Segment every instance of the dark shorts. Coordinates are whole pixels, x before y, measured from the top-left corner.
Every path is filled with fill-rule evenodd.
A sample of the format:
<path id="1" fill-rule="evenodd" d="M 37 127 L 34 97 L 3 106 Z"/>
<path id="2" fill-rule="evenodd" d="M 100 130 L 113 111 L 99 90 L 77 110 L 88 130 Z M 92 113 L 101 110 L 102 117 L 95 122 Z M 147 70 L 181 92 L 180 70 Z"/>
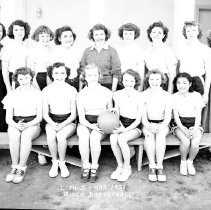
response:
<path id="1" fill-rule="evenodd" d="M 125 118 L 127 117 L 120 116 L 120 120 L 124 127 L 126 128 L 132 124 L 135 120 L 136 119 Z M 140 123 L 137 127 L 137 129 L 140 129 L 141 131 L 141 125 Z"/>
<path id="2" fill-rule="evenodd" d="M 88 122 L 92 124 L 97 123 L 98 117 L 97 115 L 85 115 L 85 117 Z"/>
<path id="3" fill-rule="evenodd" d="M 181 117 L 179 116 L 181 122 L 183 126 L 184 126 L 189 129 L 189 128 L 194 126 L 195 124 L 195 117 Z"/>
<path id="4" fill-rule="evenodd" d="M 204 86 L 200 77 L 196 76 L 192 77 L 192 86 L 194 91 L 199 92 L 202 96 L 204 93 Z M 204 80 L 204 75 L 202 77 Z"/>
<path id="5" fill-rule="evenodd" d="M 50 113 L 49 115 L 52 120 L 57 123 L 61 123 L 67 119 L 71 114 L 71 113 L 60 115 Z"/>
<path id="6" fill-rule="evenodd" d="M 29 122 L 36 118 L 36 116 L 25 116 L 27 117 L 19 116 L 13 116 L 13 120 L 17 123 L 20 121 L 24 122 L 25 123 Z"/>
<path id="7" fill-rule="evenodd" d="M 165 120 L 149 120 L 149 119 L 147 120 L 151 123 L 161 123 Z"/>
<path id="8" fill-rule="evenodd" d="M 46 82 L 47 78 L 47 73 L 45 72 L 39 72 L 36 77 L 37 82 L 39 86 L 40 90 L 44 90 L 42 89 L 45 88 L 47 85 L 47 80 Z"/>

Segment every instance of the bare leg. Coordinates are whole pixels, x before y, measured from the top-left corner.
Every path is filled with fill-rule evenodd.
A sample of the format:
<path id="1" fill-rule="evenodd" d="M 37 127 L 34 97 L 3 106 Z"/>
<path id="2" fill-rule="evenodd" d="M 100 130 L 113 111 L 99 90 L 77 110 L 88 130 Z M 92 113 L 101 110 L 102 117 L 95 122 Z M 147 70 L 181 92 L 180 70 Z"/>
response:
<path id="1" fill-rule="evenodd" d="M 92 161 L 91 168 L 97 169 L 99 165 L 98 164 L 99 157 L 101 152 L 101 143 L 100 143 L 102 139 L 104 139 L 106 136 L 106 134 L 103 134 L 98 132 L 94 130 L 93 129 L 90 135 L 90 145 Z"/>
<path id="2" fill-rule="evenodd" d="M 89 156 L 90 152 L 89 145 L 90 132 L 89 128 L 86 127 L 80 124 L 79 123 L 77 129 L 77 133 L 79 140 L 79 149 L 82 161 L 83 168 L 90 168 Z"/>
<path id="3" fill-rule="evenodd" d="M 9 141 L 9 145 L 12 162 L 12 165 L 18 165 L 19 161 L 20 147 L 21 132 L 17 129 L 13 127 L 10 127 L 9 125 L 8 129 Z"/>
<path id="4" fill-rule="evenodd" d="M 21 137 L 20 154 L 20 164 L 19 162 L 20 167 L 22 167 L 26 166 L 27 161 L 31 151 L 32 141 L 33 139 L 37 138 L 40 134 L 40 126 L 36 126 L 38 125 L 34 126 L 33 126 L 26 129 L 22 132 Z"/>
<path id="5" fill-rule="evenodd" d="M 149 167 L 152 168 L 156 168 L 155 157 L 155 135 L 144 127 L 143 130 L 143 131 L 145 138 L 144 144 L 146 151 L 149 162 Z"/>
<path id="6" fill-rule="evenodd" d="M 122 153 L 120 149 L 120 147 L 118 143 L 118 134 L 111 134 L 110 137 L 111 147 L 117 162 L 118 167 L 119 166 L 122 166 L 123 164 Z"/>
<path id="7" fill-rule="evenodd" d="M 189 160 L 193 161 L 198 153 L 199 149 L 199 143 L 202 137 L 202 134 L 200 130 L 199 129 L 194 139 L 191 140 L 190 151 L 189 156 Z"/>
<path id="8" fill-rule="evenodd" d="M 66 126 L 59 131 L 57 133 L 58 148 L 59 158 L 60 161 L 64 161 L 65 159 L 66 152 L 67 146 L 67 138 L 71 136 L 75 133 L 76 128 L 75 125 L 71 124 L 70 124 Z"/>
<path id="9" fill-rule="evenodd" d="M 189 152 L 190 146 L 190 139 L 187 137 L 185 135 L 181 130 L 182 129 L 177 128 L 175 131 L 176 135 L 180 140 L 181 141 L 180 148 L 181 159 L 182 161 L 186 161 L 187 160 L 187 156 Z"/>
<path id="10" fill-rule="evenodd" d="M 47 124 L 46 127 L 46 131 L 47 141 L 50 153 L 52 157 L 52 160 L 57 160 L 57 150 L 58 152 L 57 148 L 56 135 L 56 131 L 50 126 L 52 125 Z"/>
<path id="11" fill-rule="evenodd" d="M 167 127 L 161 131 L 160 132 L 156 134 L 156 154 L 157 164 L 157 168 L 162 168 L 163 166 L 163 161 L 165 153 L 166 147 L 166 136 L 167 136 L 169 132 L 169 128 Z"/>

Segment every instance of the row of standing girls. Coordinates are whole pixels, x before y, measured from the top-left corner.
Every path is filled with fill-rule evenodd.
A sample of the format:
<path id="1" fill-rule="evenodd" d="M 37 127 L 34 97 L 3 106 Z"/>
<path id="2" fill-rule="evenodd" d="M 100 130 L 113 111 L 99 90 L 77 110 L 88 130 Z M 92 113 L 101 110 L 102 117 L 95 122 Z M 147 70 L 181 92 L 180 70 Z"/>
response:
<path id="1" fill-rule="evenodd" d="M 145 147 L 149 161 L 149 180 L 165 182 L 166 178 L 163 167 L 163 162 L 166 145 L 166 136 L 170 133 L 169 125 L 171 118 L 172 109 L 173 109 L 175 122 L 174 132 L 181 141 L 180 151 L 181 155 L 180 173 L 183 175 L 195 175 L 196 171 L 193 165 L 193 161 L 199 150 L 199 142 L 203 134 L 203 130 L 200 125 L 202 108 L 205 106 L 201 95 L 192 89 L 192 77 L 187 73 L 179 73 L 175 78 L 174 83 L 177 91 L 173 96 L 169 93 L 163 90 L 161 86 L 165 79 L 164 74 L 158 70 L 149 71 L 146 77 L 146 80 L 149 86 L 146 90 L 140 93 L 136 89 L 140 83 L 140 76 L 136 71 L 129 69 L 123 73 L 122 84 L 124 88 L 114 93 L 99 83 L 100 75 L 100 70 L 95 64 L 87 65 L 82 73 L 87 84 L 78 94 L 75 88 L 67 83 L 67 79 L 70 74 L 70 69 L 62 63 L 56 63 L 48 67 L 48 75 L 52 82 L 51 84 L 44 88 L 42 92 L 33 87 L 32 82 L 34 75 L 32 71 L 27 67 L 20 68 L 16 70 L 13 76 L 14 82 L 18 82 L 18 87 L 12 91 L 4 98 L 3 103 L 6 109 L 6 121 L 8 125 L 9 144 L 12 161 L 11 171 L 6 177 L 6 182 L 19 183 L 23 181 L 27 167 L 26 164 L 30 153 L 33 140 L 39 136 L 41 130 L 40 123 L 43 117 L 46 122 L 45 128 L 49 150 L 52 157 L 52 166 L 49 172 L 49 176 L 53 178 L 58 176 L 60 168 L 61 177 L 68 177 L 70 174 L 65 162 L 65 157 L 67 145 L 67 138 L 73 135 L 76 131 L 79 139 L 79 148 L 82 164 L 81 181 L 85 182 L 89 181 L 93 183 L 97 181 L 99 164 L 98 162 L 101 151 L 101 140 L 105 138 L 106 134 L 97 126 L 97 118 L 102 111 L 109 110 L 118 113 L 120 120 L 120 126 L 114 129 L 112 134 L 110 135 L 111 147 L 117 162 L 117 168 L 111 175 L 111 179 L 123 182 L 129 179 L 132 172 L 130 161 L 130 151 L 128 142 L 138 137 L 143 133 L 145 137 Z M 78 126 L 76 123 L 76 117 L 78 111 L 79 121 Z M 115 107 L 113 108 L 112 98 L 115 103 Z M 91 161 L 89 160 L 91 152 Z"/>
<path id="2" fill-rule="evenodd" d="M 141 79 L 145 76 L 144 65 L 146 66 L 148 71 L 156 69 L 164 73 L 166 82 L 162 84 L 162 87 L 172 93 L 173 86 L 172 82 L 176 74 L 176 68 L 177 60 L 172 50 L 164 44 L 168 35 L 168 29 L 160 22 L 155 22 L 147 30 L 148 35 L 151 45 L 145 53 L 133 42 L 140 36 L 140 30 L 135 24 L 125 24 L 119 28 L 119 35 L 123 40 L 122 45 L 117 51 L 108 45 L 107 41 L 110 37 L 110 31 L 104 25 L 100 24 L 95 25 L 89 32 L 89 39 L 94 41 L 93 45 L 85 50 L 80 63 L 81 69 L 87 65 L 93 63 L 100 67 L 101 72 L 100 83 L 113 91 L 124 88 L 120 82 L 120 75 L 128 69 L 133 69 L 141 75 Z M 8 93 L 11 89 L 11 79 L 13 73 L 18 67 L 28 65 L 35 71 L 34 83 L 41 89 L 50 83 L 46 71 L 48 65 L 57 62 L 62 62 L 71 69 L 71 73 L 68 77 L 67 82 L 81 91 L 83 85 L 82 81 L 83 73 L 76 70 L 79 66 L 80 57 L 73 45 L 76 38 L 75 34 L 70 27 L 63 27 L 56 30 L 54 42 L 59 46 L 53 50 L 50 50 L 50 45 L 46 44 L 53 39 L 53 34 L 49 28 L 45 26 L 39 27 L 32 36 L 34 40 L 38 41 L 38 45 L 28 53 L 23 40 L 27 39 L 29 35 L 29 27 L 27 23 L 18 20 L 13 22 L 9 28 L 8 35 L 11 39 L 4 47 L 2 51 L 3 67 L 3 75 Z M 205 104 L 208 100 L 210 80 L 209 70 L 210 68 L 210 49 L 204 45 L 200 43 L 198 39 L 201 35 L 200 29 L 197 23 L 193 22 L 185 22 L 183 29 L 183 34 L 186 41 L 181 47 L 177 57 L 180 63 L 179 72 L 188 72 L 192 77 L 194 90 L 198 91 L 203 97 Z M 148 84 L 142 79 L 138 86 L 139 92 L 147 88 Z M 95 160 L 93 170 L 91 170 L 92 178 L 96 173 L 97 164 Z M 90 170 L 85 170 L 84 174 L 90 176 Z M 99 151 L 95 151 L 96 157 L 99 155 Z M 10 83 L 9 80 L 9 71 L 10 73 Z M 49 59 L 49 53 L 51 58 Z"/>

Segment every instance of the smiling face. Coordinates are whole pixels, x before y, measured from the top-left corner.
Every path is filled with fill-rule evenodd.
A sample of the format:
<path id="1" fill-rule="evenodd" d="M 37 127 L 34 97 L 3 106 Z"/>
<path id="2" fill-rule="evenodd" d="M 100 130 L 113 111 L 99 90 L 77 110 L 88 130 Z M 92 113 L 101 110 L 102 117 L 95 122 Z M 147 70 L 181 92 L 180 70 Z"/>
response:
<path id="1" fill-rule="evenodd" d="M 158 43 L 162 42 L 162 40 L 164 37 L 164 33 L 162 28 L 158 27 L 154 27 L 151 32 L 150 35 L 150 36 L 152 40 L 152 42 L 156 42 L 154 43 L 160 42 Z"/>
<path id="2" fill-rule="evenodd" d="M 55 67 L 52 72 L 52 77 L 55 83 L 56 82 L 65 82 L 66 77 L 67 79 L 67 74 L 66 70 L 64 66 L 61 66 L 57 68 Z"/>
<path id="3" fill-rule="evenodd" d="M 133 89 L 135 85 L 136 84 L 135 79 L 132 75 L 125 73 L 123 77 L 123 82 L 122 82 L 124 86 L 124 87 L 130 89 L 128 88 Z"/>
<path id="4" fill-rule="evenodd" d="M 14 25 L 13 27 L 13 31 L 14 39 L 17 40 L 22 41 L 23 40 L 25 35 L 25 31 L 24 27 L 22 27 L 18 25 Z"/>
<path id="5" fill-rule="evenodd" d="M 18 74 L 17 79 L 18 83 L 19 81 L 20 87 L 27 87 L 31 85 L 32 78 L 30 74 L 22 75 L 24 74 Z"/>
<path id="6" fill-rule="evenodd" d="M 151 74 L 149 77 L 149 81 L 148 79 L 149 85 L 152 89 L 153 88 L 157 88 L 161 86 L 162 82 L 161 74 L 157 73 L 155 74 Z"/>
<path id="7" fill-rule="evenodd" d="M 96 44 L 104 44 L 105 42 L 106 35 L 105 34 L 104 30 L 94 30 L 93 33 L 93 38 Z"/>
<path id="8" fill-rule="evenodd" d="M 123 30 L 123 40 L 128 41 L 134 41 L 135 37 L 135 31 L 131 31 Z"/>
<path id="9" fill-rule="evenodd" d="M 198 37 L 199 31 L 198 26 L 187 26 L 185 29 L 186 36 L 188 40 L 197 40 L 197 35 Z"/>
<path id="10" fill-rule="evenodd" d="M 74 43 L 74 39 L 72 31 L 69 30 L 67 31 L 62 32 L 61 36 L 59 40 L 60 40 L 62 45 L 66 47 L 69 47 L 73 45 Z"/>
<path id="11" fill-rule="evenodd" d="M 184 94 L 185 93 L 189 92 L 189 88 L 191 87 L 191 83 L 189 81 L 186 77 L 181 77 L 177 79 L 176 85 L 179 92 Z"/>
<path id="12" fill-rule="evenodd" d="M 89 69 L 85 69 L 85 80 L 86 80 L 88 84 L 97 84 L 99 80 L 99 72 L 97 67 Z"/>
<path id="13" fill-rule="evenodd" d="M 38 39 L 40 44 L 44 46 L 47 46 L 49 44 L 50 40 L 51 39 L 50 34 L 46 33 L 42 32 L 44 33 L 39 34 Z"/>

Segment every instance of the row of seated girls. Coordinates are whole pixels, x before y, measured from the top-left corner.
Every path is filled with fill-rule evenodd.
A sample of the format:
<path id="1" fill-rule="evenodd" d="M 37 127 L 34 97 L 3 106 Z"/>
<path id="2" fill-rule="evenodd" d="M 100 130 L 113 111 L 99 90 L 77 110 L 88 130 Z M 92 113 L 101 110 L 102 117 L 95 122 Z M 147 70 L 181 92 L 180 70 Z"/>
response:
<path id="1" fill-rule="evenodd" d="M 89 31 L 88 38 L 93 41 L 93 45 L 87 48 L 81 56 L 74 44 L 77 36 L 69 26 L 58 28 L 54 33 L 46 26 L 39 26 L 31 36 L 35 43 L 33 47 L 29 48 L 27 42 L 30 32 L 30 26 L 25 21 L 17 20 L 9 26 L 7 35 L 8 39 L 1 50 L 2 68 L 2 75 L 7 95 L 3 102 L 7 110 L 6 119 L 10 141 L 10 149 L 12 160 L 12 169 L 5 181 L 21 182 L 24 178 L 26 167 L 26 162 L 31 149 L 31 140 L 37 137 L 40 132 L 40 122 L 43 117 L 46 123 L 45 128 L 49 150 L 52 156 L 52 167 L 49 173 L 49 177 L 57 177 L 59 167 L 62 177 L 69 177 L 69 172 L 65 164 L 65 156 L 67 144 L 66 138 L 77 132 L 79 139 L 79 147 L 82 163 L 81 181 L 86 182 L 95 182 L 98 174 L 98 161 L 101 149 L 100 142 L 106 136 L 96 125 L 98 114 L 107 109 L 112 109 L 120 115 L 121 126 L 113 131 L 111 137 L 111 146 L 117 161 L 118 168 L 110 177 L 119 181 L 125 181 L 131 176 L 130 151 L 127 142 L 138 137 L 142 132 L 145 136 L 145 146 L 149 161 L 149 181 L 166 181 L 166 176 L 164 172 L 162 163 L 165 152 L 165 138 L 169 131 L 169 123 L 171 119 L 171 113 L 173 109 L 176 126 L 174 132 L 181 140 L 181 155 L 182 159 L 180 167 L 181 174 L 185 175 L 189 174 L 194 175 L 193 160 L 198 151 L 198 143 L 201 136 L 201 117 L 200 113 L 203 106 L 209 102 L 211 49 L 200 42 L 201 32 L 199 25 L 193 21 L 184 23 L 183 32 L 185 40 L 179 49 L 176 57 L 171 48 L 164 44 L 168 36 L 168 28 L 161 22 L 156 22 L 149 26 L 147 32 L 151 45 L 144 51 L 134 42 L 140 35 L 140 29 L 132 23 L 122 25 L 117 32 L 122 41 L 122 45 L 117 50 L 108 44 L 111 33 L 103 24 L 96 24 Z M 193 108 L 180 108 L 186 107 L 185 102 L 192 100 Z M 79 125 L 75 123 L 77 111 L 79 118 Z M 179 62 L 178 73 L 176 77 L 176 67 Z M 57 47 L 50 44 L 53 39 Z M 91 164 L 88 158 L 91 151 Z M 205 123 L 211 119 L 205 117 Z M 176 93 L 171 97 L 174 88 Z M 186 161 L 188 153 L 190 158 Z M 6 30 L 1 25 L 2 31 Z M 2 36 L 6 35 L 5 31 Z M 26 99 L 28 96 L 31 100 Z"/>
<path id="2" fill-rule="evenodd" d="M 201 112 L 204 105 L 202 97 L 199 93 L 192 90 L 192 77 L 187 73 L 179 73 L 175 78 L 174 82 L 176 89 L 176 93 L 172 95 L 161 88 L 161 85 L 166 81 L 165 75 L 158 70 L 149 71 L 146 78 L 149 87 L 141 93 L 135 89 L 140 85 L 140 77 L 137 71 L 129 69 L 123 73 L 122 84 L 124 88 L 113 93 L 107 88 L 101 85 L 99 82 L 101 72 L 95 64 L 87 65 L 82 72 L 86 85 L 78 94 L 75 88 L 66 82 L 71 71 L 62 63 L 56 63 L 49 67 L 47 72 L 52 83 L 46 87 L 42 91 L 35 89 L 32 85 L 34 74 L 28 67 L 18 68 L 13 75 L 13 79 L 16 84 L 17 88 L 9 93 L 3 100 L 6 110 L 6 121 L 9 125 L 8 130 L 11 157 L 12 159 L 12 170 L 6 177 L 7 182 L 19 183 L 23 181 L 26 169 L 26 164 L 31 150 L 32 140 L 39 136 L 40 132 L 40 123 L 43 117 L 46 122 L 46 132 L 48 145 L 52 158 L 52 166 L 49 172 L 49 177 L 57 177 L 60 169 L 61 177 L 68 177 L 70 174 L 65 162 L 65 156 L 67 145 L 67 138 L 71 136 L 76 132 L 79 138 L 79 149 L 82 161 L 82 165 L 81 182 L 95 182 L 98 174 L 98 162 L 101 150 L 101 146 L 100 141 L 107 136 L 97 125 L 97 118 L 100 113 L 106 110 L 114 111 L 118 113 L 120 120 L 120 126 L 114 129 L 112 134 L 110 135 L 111 147 L 117 162 L 117 168 L 111 175 L 111 179 L 122 182 L 127 180 L 130 176 L 132 172 L 130 161 L 130 151 L 128 142 L 138 137 L 143 133 L 145 137 L 145 146 L 149 162 L 149 180 L 165 182 L 166 178 L 163 167 L 163 162 L 166 146 L 166 137 L 169 133 L 169 125 L 171 118 L 172 109 L 175 121 L 174 132 L 181 141 L 180 151 L 181 155 L 180 173 L 183 175 L 195 175 L 196 171 L 193 165 L 193 161 L 199 150 L 199 142 L 202 136 L 203 131 L 200 125 L 201 117 Z M 76 123 L 76 114 L 78 111 L 79 123 Z M 115 106 L 113 107 L 112 99 L 114 100 Z M 91 152 L 91 163 L 89 158 Z"/>

